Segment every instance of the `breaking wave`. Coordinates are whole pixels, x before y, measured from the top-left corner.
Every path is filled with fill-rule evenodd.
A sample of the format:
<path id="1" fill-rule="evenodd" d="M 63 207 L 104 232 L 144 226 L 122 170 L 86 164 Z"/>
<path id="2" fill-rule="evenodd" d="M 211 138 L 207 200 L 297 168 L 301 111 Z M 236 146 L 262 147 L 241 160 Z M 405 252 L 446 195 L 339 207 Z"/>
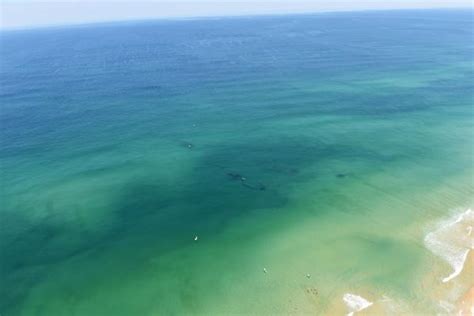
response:
<path id="1" fill-rule="evenodd" d="M 436 255 L 443 259 L 451 266 L 453 270 L 451 274 L 443 278 L 441 282 L 448 282 L 458 276 L 462 271 L 469 252 L 474 248 L 474 241 L 472 233 L 474 222 L 474 213 L 470 208 L 462 213 L 451 217 L 446 220 L 441 222 L 436 229 L 426 235 L 424 240 L 426 247 Z"/>
<path id="2" fill-rule="evenodd" d="M 373 303 L 360 296 L 353 294 L 349 293 L 345 293 L 347 294 L 344 294 L 343 299 L 347 306 L 349 307 L 350 311 L 347 316 L 353 316 L 355 312 L 358 312 L 371 306 Z"/>

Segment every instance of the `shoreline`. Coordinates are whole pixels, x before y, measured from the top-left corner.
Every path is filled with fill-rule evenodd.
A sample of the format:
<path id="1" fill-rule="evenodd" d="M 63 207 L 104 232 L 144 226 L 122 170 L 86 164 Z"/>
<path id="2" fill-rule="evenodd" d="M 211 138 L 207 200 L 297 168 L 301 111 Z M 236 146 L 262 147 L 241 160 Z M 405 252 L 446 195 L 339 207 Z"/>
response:
<path id="1" fill-rule="evenodd" d="M 432 231 L 425 235 L 425 246 L 433 255 L 432 267 L 420 279 L 420 289 L 429 301 L 433 302 L 432 313 L 462 316 L 474 315 L 474 254 L 473 250 L 474 244 L 472 229 L 474 222 L 474 212 L 470 208 L 459 213 L 446 217 L 440 221 Z M 341 293 L 340 297 L 335 298 L 328 313 L 343 314 L 348 316 L 367 315 L 386 315 L 394 313 L 413 313 L 422 312 L 425 308 L 421 306 L 415 306 L 391 296 L 362 288 L 360 289 L 348 289 L 348 293 Z"/>

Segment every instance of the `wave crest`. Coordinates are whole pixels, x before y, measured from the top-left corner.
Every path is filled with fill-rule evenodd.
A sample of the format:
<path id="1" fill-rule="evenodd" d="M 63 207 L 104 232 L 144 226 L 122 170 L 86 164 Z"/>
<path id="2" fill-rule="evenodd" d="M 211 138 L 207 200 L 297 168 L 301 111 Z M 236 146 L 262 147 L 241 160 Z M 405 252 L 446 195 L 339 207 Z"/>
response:
<path id="1" fill-rule="evenodd" d="M 360 296 L 353 294 L 349 293 L 345 293 L 347 294 L 344 294 L 343 299 L 348 307 L 349 307 L 351 311 L 349 312 L 348 316 L 352 316 L 356 312 L 358 312 L 372 305 L 373 303 Z"/>
<path id="2" fill-rule="evenodd" d="M 462 271 L 469 252 L 474 248 L 474 241 L 472 233 L 474 222 L 474 213 L 470 208 L 464 212 L 458 215 L 453 216 L 446 220 L 441 222 L 437 228 L 426 235 L 424 240 L 426 247 L 436 255 L 443 259 L 453 268 L 453 272 L 442 280 L 442 282 L 447 282 L 458 276 Z"/>

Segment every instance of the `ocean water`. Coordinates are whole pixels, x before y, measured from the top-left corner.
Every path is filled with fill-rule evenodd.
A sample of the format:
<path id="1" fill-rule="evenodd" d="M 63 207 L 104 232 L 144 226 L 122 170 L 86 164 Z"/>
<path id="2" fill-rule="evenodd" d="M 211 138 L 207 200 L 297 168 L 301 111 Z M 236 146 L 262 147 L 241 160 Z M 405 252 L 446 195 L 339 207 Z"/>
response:
<path id="1" fill-rule="evenodd" d="M 466 282 L 441 280 L 452 273 L 451 264 L 425 246 L 425 237 L 438 221 L 474 206 L 473 123 L 473 12 L 468 10 L 427 10 L 151 21 L 0 32 L 1 181 L 0 203 L 0 315 L 210 315 L 345 314 L 373 302 L 378 314 L 432 314 L 442 311 L 437 294 L 449 285 L 459 292 L 468 289 Z M 452 296 L 442 299 L 455 303 Z"/>

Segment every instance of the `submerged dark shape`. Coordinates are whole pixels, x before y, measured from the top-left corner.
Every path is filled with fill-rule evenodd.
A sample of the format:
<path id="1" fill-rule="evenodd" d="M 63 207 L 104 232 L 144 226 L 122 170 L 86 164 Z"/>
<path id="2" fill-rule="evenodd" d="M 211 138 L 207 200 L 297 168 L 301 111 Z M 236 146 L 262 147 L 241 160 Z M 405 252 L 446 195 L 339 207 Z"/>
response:
<path id="1" fill-rule="evenodd" d="M 228 176 L 233 180 L 238 180 L 245 181 L 246 178 L 241 175 L 237 173 L 227 173 Z"/>
<path id="2" fill-rule="evenodd" d="M 145 90 L 158 90 L 162 89 L 162 86 L 154 84 L 150 85 L 148 85 L 140 87 L 140 89 Z"/>
<path id="3" fill-rule="evenodd" d="M 341 178 L 345 178 L 347 175 L 348 174 L 340 173 L 335 175 L 337 176 L 335 177 Z"/>
<path id="4" fill-rule="evenodd" d="M 250 185 L 246 183 L 242 183 L 243 186 L 250 189 L 255 190 L 264 191 L 266 190 L 266 186 L 260 183 L 258 185 L 254 186 Z"/>
<path id="5" fill-rule="evenodd" d="M 299 170 L 296 168 L 290 168 L 289 170 L 290 174 L 295 174 L 299 173 Z"/>
<path id="6" fill-rule="evenodd" d="M 190 142 L 182 142 L 181 145 L 186 148 L 191 149 L 195 148 L 194 147 L 194 144 Z"/>
<path id="7" fill-rule="evenodd" d="M 254 185 L 248 184 L 247 179 L 247 178 L 238 173 L 227 173 L 227 175 L 232 179 L 230 180 L 238 181 L 240 180 L 243 186 L 250 189 L 255 190 L 265 191 L 266 190 L 266 186 L 261 183 L 256 184 L 258 185 Z"/>
<path id="8" fill-rule="evenodd" d="M 309 287 L 305 289 L 306 293 L 314 296 L 318 296 L 319 292 L 318 291 L 315 287 Z"/>

